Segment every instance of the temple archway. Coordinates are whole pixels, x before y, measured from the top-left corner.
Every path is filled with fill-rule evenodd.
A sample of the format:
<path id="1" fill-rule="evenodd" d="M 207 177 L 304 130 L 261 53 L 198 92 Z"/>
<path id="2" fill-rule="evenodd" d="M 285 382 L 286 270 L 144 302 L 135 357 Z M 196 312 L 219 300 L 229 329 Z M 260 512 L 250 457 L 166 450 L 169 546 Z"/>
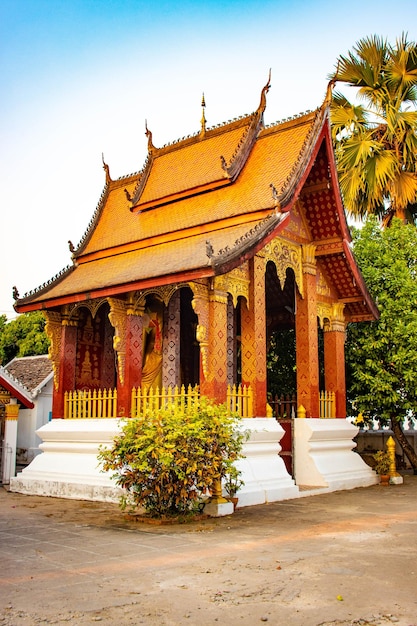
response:
<path id="1" fill-rule="evenodd" d="M 189 287 L 184 287 L 180 289 L 180 362 L 181 366 L 180 379 L 181 384 L 194 386 L 200 384 L 200 347 L 196 337 L 196 331 L 198 323 L 198 318 L 192 307 L 193 293 Z"/>
<path id="2" fill-rule="evenodd" d="M 88 306 L 80 306 L 77 310 L 77 334 L 75 368 L 75 383 L 74 388 L 84 390 L 106 388 L 112 388 L 116 386 L 116 359 L 113 347 L 114 330 L 109 320 L 109 312 L 110 308 L 108 302 L 103 302 L 97 310 L 93 312 Z"/>

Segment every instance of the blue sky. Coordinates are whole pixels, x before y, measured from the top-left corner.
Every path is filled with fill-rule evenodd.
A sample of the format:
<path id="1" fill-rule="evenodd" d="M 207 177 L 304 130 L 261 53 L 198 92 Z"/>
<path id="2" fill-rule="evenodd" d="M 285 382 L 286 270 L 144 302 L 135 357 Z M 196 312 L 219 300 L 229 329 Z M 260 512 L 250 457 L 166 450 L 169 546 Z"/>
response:
<path id="1" fill-rule="evenodd" d="M 2 240 L 0 248 L 0 312 L 13 317 L 12 286 L 16 285 L 21 295 L 48 280 L 71 262 L 67 240 L 78 245 L 94 212 L 104 184 L 101 154 L 109 165 L 112 179 L 140 170 L 146 157 L 145 118 L 157 147 L 198 130 L 201 116 L 201 94 L 205 93 L 208 127 L 255 110 L 270 67 L 273 73 L 265 118 L 267 124 L 320 105 L 325 95 L 328 74 L 333 70 L 338 55 L 347 52 L 362 37 L 377 33 L 393 42 L 405 30 L 416 41 L 417 2 L 410 0 L 337 3 L 333 0 L 241 1 L 188 0 L 183 2 L 128 0 L 0 0 L 0 195 Z"/>

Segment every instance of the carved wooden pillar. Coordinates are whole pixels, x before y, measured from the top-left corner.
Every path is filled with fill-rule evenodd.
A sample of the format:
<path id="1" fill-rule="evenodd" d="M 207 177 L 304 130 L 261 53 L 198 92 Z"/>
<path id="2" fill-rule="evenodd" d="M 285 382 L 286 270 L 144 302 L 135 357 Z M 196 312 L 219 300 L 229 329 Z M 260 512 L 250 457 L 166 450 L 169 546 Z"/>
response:
<path id="1" fill-rule="evenodd" d="M 232 297 L 229 294 L 227 304 L 227 370 L 226 377 L 227 385 L 232 385 L 236 383 L 237 365 L 237 349 L 236 326 L 236 319 L 235 310 Z"/>
<path id="2" fill-rule="evenodd" d="M 62 313 L 50 311 L 45 312 L 46 320 L 45 330 L 50 341 L 49 356 L 53 364 L 54 378 L 52 413 L 53 418 L 64 418 L 64 395 L 66 391 L 71 391 L 75 389 L 76 356 L 77 346 L 77 320 L 69 318 L 64 309 Z"/>
<path id="3" fill-rule="evenodd" d="M 134 306 L 130 303 L 110 297 L 108 301 L 110 306 L 109 319 L 115 330 L 113 342 L 114 349 L 117 356 L 117 409 L 118 417 L 130 417 L 131 401 L 131 392 L 133 387 L 137 387 L 141 385 L 143 340 L 143 308 Z"/>
<path id="4" fill-rule="evenodd" d="M 180 323 L 181 319 L 180 314 L 180 290 L 178 290 L 172 296 L 165 311 L 164 319 L 163 344 L 162 384 L 165 388 L 177 386 L 180 381 Z"/>
<path id="5" fill-rule="evenodd" d="M 266 417 L 267 389 L 266 362 L 266 317 L 265 294 L 265 259 L 258 253 L 250 262 L 249 306 L 242 304 L 241 311 L 241 351 L 242 383 L 252 387 L 254 396 L 254 414 L 258 417 Z"/>
<path id="6" fill-rule="evenodd" d="M 227 307 L 228 297 L 226 292 L 216 288 L 216 281 L 214 281 L 214 289 L 210 291 L 209 302 L 209 325 L 208 334 L 209 340 L 208 361 L 207 376 L 205 394 L 212 398 L 218 403 L 224 403 L 226 400 L 227 378 Z"/>
<path id="7" fill-rule="evenodd" d="M 297 294 L 296 313 L 296 356 L 297 378 L 297 400 L 298 406 L 304 406 L 306 413 L 306 417 L 319 417 L 319 374 L 318 351 L 317 306 L 315 247 L 312 243 L 303 247 L 303 265 L 304 299 Z"/>
<path id="8" fill-rule="evenodd" d="M 208 361 L 209 339 L 209 302 L 208 285 L 199 283 L 191 283 L 190 286 L 193 292 L 192 307 L 198 318 L 198 323 L 196 331 L 196 338 L 200 346 L 200 386 L 201 394 L 209 396 L 208 377 Z"/>
<path id="9" fill-rule="evenodd" d="M 17 441 L 19 406 L 15 398 L 10 398 L 10 402 L 4 405 L 5 413 L 5 418 L 3 448 L 4 461 L 2 464 L 2 473 L 0 477 L 5 485 L 10 482 L 10 478 L 16 476 L 16 463 Z"/>
<path id="10" fill-rule="evenodd" d="M 343 310 L 344 310 L 344 303 L 336 303 L 332 306 L 333 311 L 330 323 L 324 325 L 324 359 L 325 387 L 326 391 L 331 391 L 335 393 L 336 412 L 335 416 L 339 418 L 346 418 L 346 390 L 345 367 L 345 349 L 346 327 Z"/>

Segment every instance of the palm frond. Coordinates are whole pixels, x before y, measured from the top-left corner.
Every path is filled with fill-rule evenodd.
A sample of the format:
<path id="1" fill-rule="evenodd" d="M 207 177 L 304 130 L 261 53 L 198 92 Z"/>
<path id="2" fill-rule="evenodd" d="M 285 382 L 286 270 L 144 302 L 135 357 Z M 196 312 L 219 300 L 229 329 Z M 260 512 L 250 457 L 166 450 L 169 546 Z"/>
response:
<path id="1" fill-rule="evenodd" d="M 397 172 L 395 177 L 391 183 L 391 193 L 392 203 L 396 210 L 402 209 L 406 209 L 408 205 L 413 205 L 417 203 L 417 174 L 405 170 L 399 169 Z"/>

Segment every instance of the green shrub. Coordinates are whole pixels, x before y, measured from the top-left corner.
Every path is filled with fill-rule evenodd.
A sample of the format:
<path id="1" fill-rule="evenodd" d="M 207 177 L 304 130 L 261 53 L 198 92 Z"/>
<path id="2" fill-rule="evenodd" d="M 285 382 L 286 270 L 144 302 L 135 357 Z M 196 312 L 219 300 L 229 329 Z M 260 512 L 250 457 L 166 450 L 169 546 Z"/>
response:
<path id="1" fill-rule="evenodd" d="M 112 477 L 125 491 L 121 499 L 122 509 L 129 505 L 132 509 L 142 506 L 151 517 L 175 516 L 197 510 L 203 496 L 212 490 L 228 474 L 235 461 L 242 457 L 241 451 L 245 435 L 239 427 L 240 418 L 236 415 L 229 415 L 225 405 L 215 405 L 204 397 L 198 402 L 184 409 L 175 406 L 147 412 L 143 417 L 126 419 L 121 432 L 115 439 L 110 449 L 101 448 L 98 457 L 103 471 L 113 471 Z"/>

